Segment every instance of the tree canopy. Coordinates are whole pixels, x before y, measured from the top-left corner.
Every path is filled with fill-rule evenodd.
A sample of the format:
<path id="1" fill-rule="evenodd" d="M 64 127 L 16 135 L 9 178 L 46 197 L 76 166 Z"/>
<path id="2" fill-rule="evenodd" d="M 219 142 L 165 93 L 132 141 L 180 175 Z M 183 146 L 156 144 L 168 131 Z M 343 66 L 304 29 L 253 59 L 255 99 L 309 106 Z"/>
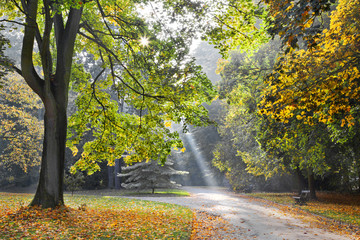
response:
<path id="1" fill-rule="evenodd" d="M 63 203 L 62 190 L 64 170 L 64 157 L 67 126 L 67 117 L 66 113 L 69 89 L 78 92 L 77 104 L 78 112 L 70 118 L 69 146 L 76 153 L 76 147 L 84 133 L 91 130 L 96 138 L 92 141 L 85 144 L 83 153 L 75 167 L 91 173 L 99 169 L 97 161 L 108 160 L 110 165 L 126 151 L 130 156 L 125 160 L 129 163 L 151 158 L 164 162 L 172 147 L 176 146 L 181 147 L 181 143 L 176 133 L 171 133 L 168 128 L 172 121 L 185 124 L 201 125 L 207 123 L 206 110 L 201 104 L 212 99 L 214 92 L 211 83 L 188 55 L 189 44 L 195 33 L 192 23 L 188 19 L 188 15 L 201 16 L 203 4 L 195 2 L 156 1 L 153 6 L 150 1 L 70 1 L 34 0 L 24 1 L 8 0 L 6 4 L 1 5 L 2 20 L 24 26 L 24 33 L 21 57 L 21 65 L 13 68 L 24 78 L 33 91 L 39 95 L 45 106 L 44 121 L 45 125 L 44 146 L 39 185 L 32 205 L 41 205 L 45 207 L 53 207 Z M 153 17 L 147 22 L 138 9 L 149 6 L 154 8 Z M 121 112 L 121 104 L 133 106 L 138 114 L 133 115 Z M 183 31 L 170 31 L 165 20 L 176 21 Z M 95 62 L 93 66 L 85 65 L 83 53 L 90 54 Z M 167 12 L 171 18 L 160 17 Z"/>
<path id="2" fill-rule="evenodd" d="M 360 88 L 358 83 L 359 75 L 358 65 L 359 55 L 359 35 L 360 19 L 358 14 L 360 5 L 357 1 L 340 1 L 335 12 L 332 13 L 331 18 L 330 28 L 325 30 L 313 39 L 317 42 L 317 46 L 310 49 L 294 51 L 279 60 L 274 72 L 268 79 L 269 87 L 266 91 L 264 99 L 262 103 L 262 113 L 272 116 L 278 120 L 286 122 L 293 116 L 307 124 L 313 124 L 318 121 L 327 124 L 338 124 L 342 126 L 352 127 L 357 121 L 358 112 L 359 92 Z"/>

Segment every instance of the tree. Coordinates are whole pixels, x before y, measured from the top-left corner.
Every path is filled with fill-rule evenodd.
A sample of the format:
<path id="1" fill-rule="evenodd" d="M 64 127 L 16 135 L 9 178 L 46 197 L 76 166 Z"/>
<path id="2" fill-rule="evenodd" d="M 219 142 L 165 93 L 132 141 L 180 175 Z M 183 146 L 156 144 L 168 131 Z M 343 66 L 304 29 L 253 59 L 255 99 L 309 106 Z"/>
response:
<path id="1" fill-rule="evenodd" d="M 325 29 L 322 34 L 316 38 L 318 46 L 310 50 L 302 50 L 296 51 L 283 58 L 277 67 L 273 75 L 269 77 L 270 86 L 263 101 L 264 113 L 274 114 L 274 117 L 284 121 L 289 117 L 295 114 L 298 119 L 302 119 L 305 123 L 312 124 L 317 121 L 327 124 L 337 123 L 343 126 L 347 125 L 349 127 L 353 126 L 357 121 L 353 116 L 358 116 L 359 88 L 358 82 L 359 74 L 358 68 L 359 50 L 358 46 L 360 38 L 356 34 L 360 27 L 360 17 L 358 16 L 359 4 L 355 1 L 340 1 L 336 11 L 332 14 L 330 28 L 329 30 Z M 274 111 L 275 107 L 279 111 Z"/>
<path id="2" fill-rule="evenodd" d="M 170 35 L 160 21 L 152 21 L 149 28 L 136 10 L 140 1 L 76 1 L 30 0 L 26 1 L 8 0 L 1 7 L 2 21 L 15 22 L 24 27 L 24 33 L 21 57 L 21 67 L 13 67 L 41 99 L 45 107 L 44 124 L 45 128 L 39 185 L 31 205 L 40 205 L 45 208 L 63 205 L 63 187 L 65 146 L 67 129 L 67 109 L 70 80 L 81 80 L 76 89 L 80 92 L 78 104 L 80 114 L 73 118 L 73 125 L 78 134 L 71 138 L 70 145 L 76 144 L 83 133 L 88 131 L 90 122 L 95 130 L 97 139 L 84 147 L 85 151 L 77 167 L 92 172 L 99 168 L 95 159 L 104 160 L 106 152 L 112 154 L 107 159 L 112 163 L 116 155 L 121 156 L 125 150 L 134 154 L 127 160 L 131 162 L 160 155 L 160 160 L 164 161 L 172 146 L 181 144 L 176 134 L 171 134 L 165 125 L 171 120 L 177 122 L 184 120 L 185 124 L 199 125 L 206 122 L 206 110 L 199 104 L 212 98 L 213 90 L 210 82 L 187 56 L 189 39 L 194 35 L 194 30 L 190 27 Z M 84 49 L 102 63 L 102 68 L 95 77 L 81 70 L 72 73 L 73 61 L 74 56 L 81 60 L 80 52 Z M 195 12 L 201 14 L 201 5 L 187 1 L 178 9 L 178 4 L 171 1 L 163 1 L 164 9 L 174 13 L 170 20 L 181 20 L 185 23 L 191 23 L 185 18 L 181 18 L 181 13 Z M 140 113 L 138 117 L 117 113 L 118 105 L 103 89 L 112 86 L 116 89 L 118 96 L 137 108 Z M 41 73 L 35 66 L 41 66 Z M 91 82 L 80 82 L 87 79 Z M 189 26 L 178 24 L 182 27 Z"/>
<path id="3" fill-rule="evenodd" d="M 255 3 L 255 1 L 243 0 L 230 0 L 226 1 L 216 1 L 214 10 L 210 12 L 213 16 L 212 20 L 214 27 L 207 30 L 207 34 L 203 37 L 217 48 L 224 57 L 228 56 L 229 51 L 233 49 L 239 49 L 243 50 L 254 49 L 268 40 L 266 33 L 266 20 L 268 15 L 266 9 L 260 2 Z"/>
<path id="4" fill-rule="evenodd" d="M 176 175 L 183 175 L 189 173 L 185 171 L 179 171 L 172 168 L 173 162 L 167 161 L 164 165 L 160 165 L 157 161 L 143 161 L 130 166 L 122 167 L 122 173 L 118 173 L 118 177 L 126 177 L 126 181 L 120 185 L 127 189 L 135 189 L 139 190 L 146 189 L 151 189 L 154 195 L 155 189 L 164 188 L 177 188 L 181 186 L 173 181 L 171 181 L 171 176 Z"/>
<path id="5" fill-rule="evenodd" d="M 1 158 L 0 163 L 1 168 L 10 172 L 14 172 L 17 168 L 21 169 L 22 173 L 27 173 L 29 169 L 40 165 L 40 153 L 43 127 L 42 129 L 40 119 L 38 119 L 38 113 L 41 109 L 40 99 L 32 92 L 24 81 L 17 74 L 9 74 L 1 78 L 0 99 L 0 117 L 1 121 L 0 130 Z"/>
<path id="6" fill-rule="evenodd" d="M 358 82 L 359 76 L 358 66 L 359 54 L 359 39 L 357 34 L 360 25 L 359 6 L 358 1 L 339 1 L 337 8 L 331 15 L 330 26 L 311 39 L 315 43 L 311 48 L 299 50 L 292 50 L 279 60 L 273 72 L 268 79 L 269 86 L 265 92 L 260 111 L 265 115 L 285 125 L 293 125 L 296 121 L 298 126 L 294 133 L 298 136 L 303 135 L 299 143 L 306 143 L 309 147 L 302 148 L 307 151 L 312 149 L 325 157 L 308 159 L 306 162 L 310 163 L 315 173 L 320 169 L 342 172 L 344 178 L 348 178 L 349 172 L 358 172 L 358 155 L 351 148 L 347 139 L 357 139 L 359 120 L 359 86 Z M 315 148 L 307 139 L 319 130 L 323 131 L 323 137 L 316 135 L 319 142 L 327 138 L 325 145 L 321 144 Z M 348 150 L 355 156 L 355 160 L 349 160 Z M 313 129 L 305 135 L 306 129 Z M 338 167 L 348 169 L 347 173 Z M 335 143 L 346 144 L 340 147 Z M 308 154 L 301 153 L 304 157 Z M 323 164 L 326 157 L 326 165 Z M 333 156 L 338 156 L 337 160 Z"/>
<path id="7" fill-rule="evenodd" d="M 292 48 L 297 48 L 300 41 L 304 41 L 305 45 L 310 48 L 316 45 L 316 35 L 322 31 L 323 20 L 322 15 L 331 10 L 332 6 L 337 0 L 301 0 L 297 1 L 293 0 L 280 1 L 272 0 L 262 0 L 268 7 L 269 17 L 267 18 L 268 32 L 272 37 L 279 36 L 282 40 L 282 44 L 288 47 L 287 52 Z"/>
<path id="8" fill-rule="evenodd" d="M 78 172 L 74 173 L 76 174 L 66 174 L 65 172 L 65 177 L 64 182 L 66 189 L 66 190 L 71 191 L 71 192 L 73 196 L 74 191 L 81 190 L 82 186 L 85 182 L 85 178 L 83 174 L 84 173 Z"/>
<path id="9" fill-rule="evenodd" d="M 256 138 L 261 119 L 257 112 L 257 106 L 261 99 L 261 94 L 264 87 L 264 78 L 271 71 L 278 50 L 276 41 L 273 41 L 250 53 L 243 53 L 239 51 L 232 51 L 230 60 L 222 60 L 218 62 L 218 70 L 221 74 L 222 79 L 219 85 L 219 94 L 225 110 L 222 118 L 218 127 L 218 131 L 221 137 L 221 141 L 219 141 L 214 152 L 213 164 L 226 173 L 231 184 L 234 189 L 242 190 L 247 189 L 251 185 L 255 186 L 258 180 L 249 173 L 245 159 L 252 158 L 257 159 L 262 158 L 264 154 L 259 145 Z M 262 175 L 253 173 L 255 175 Z"/>
<path id="10" fill-rule="evenodd" d="M 11 65 L 11 63 L 10 59 L 6 57 L 4 53 L 5 47 L 5 46 L 9 44 L 9 40 L 7 39 L 0 33 L 0 79 L 8 72 Z M 0 32 L 4 28 L 1 24 L 0 27 Z"/>

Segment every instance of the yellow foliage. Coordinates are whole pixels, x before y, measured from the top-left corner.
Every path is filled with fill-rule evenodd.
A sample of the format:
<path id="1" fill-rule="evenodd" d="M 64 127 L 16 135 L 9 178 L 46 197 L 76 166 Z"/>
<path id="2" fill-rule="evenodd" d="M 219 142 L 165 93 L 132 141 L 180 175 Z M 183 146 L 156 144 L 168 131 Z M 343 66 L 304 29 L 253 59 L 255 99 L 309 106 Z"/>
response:
<path id="1" fill-rule="evenodd" d="M 341 116 L 341 126 L 346 126 L 350 127 L 354 125 L 355 120 L 352 115 L 354 110 L 359 107 L 350 102 L 357 102 L 360 97 L 360 83 L 359 85 L 360 74 L 357 65 L 359 61 L 360 47 L 360 5 L 359 1 L 351 0 L 341 0 L 336 10 L 331 16 L 331 23 L 330 28 L 323 31 L 316 39 L 318 45 L 315 49 L 294 51 L 286 56 L 284 58 L 280 64 L 282 70 L 276 73 L 269 78 L 269 86 L 264 95 L 265 96 L 261 104 L 262 108 L 260 113 L 271 116 L 279 121 L 286 122 L 295 115 L 297 119 L 311 125 L 314 120 L 328 124 L 334 121 L 334 116 L 338 117 Z M 306 112 L 311 113 L 306 116 Z"/>
<path id="2" fill-rule="evenodd" d="M 40 163 L 40 157 L 41 143 L 43 135 L 43 128 L 41 122 L 37 119 L 38 111 L 41 107 L 40 100 L 35 93 L 32 92 L 23 79 L 14 74 L 10 74 L 0 79 L 4 82 L 1 83 L 3 87 L 0 90 L 0 137 L 5 142 L 1 152 L 0 165 L 11 168 L 12 165 L 17 165 L 25 172 L 27 172 L 29 167 L 38 166 Z"/>
<path id="3" fill-rule="evenodd" d="M 165 123 L 165 127 L 171 128 L 172 123 L 170 121 L 166 121 Z"/>

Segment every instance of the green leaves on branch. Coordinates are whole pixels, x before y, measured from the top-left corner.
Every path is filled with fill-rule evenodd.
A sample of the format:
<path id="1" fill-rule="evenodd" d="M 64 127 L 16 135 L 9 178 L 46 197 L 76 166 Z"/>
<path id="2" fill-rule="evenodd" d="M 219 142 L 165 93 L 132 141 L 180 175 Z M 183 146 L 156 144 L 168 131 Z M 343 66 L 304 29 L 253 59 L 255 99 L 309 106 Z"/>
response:
<path id="1" fill-rule="evenodd" d="M 115 160 L 126 154 L 125 161 L 129 164 L 140 161 L 153 159 L 163 163 L 173 147 L 183 148 L 182 144 L 177 133 L 169 130 L 169 122 L 181 123 L 185 125 L 205 125 L 209 123 L 206 110 L 201 104 L 205 102 L 210 102 L 215 94 L 212 84 L 202 72 L 200 67 L 195 65 L 194 59 L 188 56 L 188 39 L 176 34 L 169 37 L 162 35 L 162 29 L 147 25 L 132 10 L 126 11 L 127 7 L 133 7 L 124 3 L 124 9 L 119 13 L 106 4 L 101 4 L 103 12 L 97 18 L 87 5 L 84 9 L 84 28 L 80 30 L 79 42 L 77 46 L 79 50 L 86 46 L 86 51 L 94 56 L 89 65 L 75 65 L 72 74 L 72 87 L 78 94 L 76 102 L 77 110 L 69 119 L 69 135 L 68 146 L 73 150 L 73 155 L 81 155 L 72 170 L 74 172 L 78 169 L 92 173 L 99 170 L 98 161 L 108 161 L 108 165 L 113 165 Z M 91 141 L 86 142 L 78 154 L 77 146 L 85 136 L 91 136 Z M 79 55 L 79 60 L 83 57 Z"/>
<path id="2" fill-rule="evenodd" d="M 254 49 L 268 40 L 266 33 L 265 21 L 267 17 L 267 12 L 265 6 L 253 3 L 251 0 L 231 0 L 227 1 L 217 1 L 213 10 L 210 10 L 210 14 L 214 16 L 212 20 L 215 26 L 209 29 L 204 39 L 209 41 L 216 46 L 224 56 L 228 56 L 229 50 L 236 49 L 240 49 L 244 50 L 249 49 Z"/>

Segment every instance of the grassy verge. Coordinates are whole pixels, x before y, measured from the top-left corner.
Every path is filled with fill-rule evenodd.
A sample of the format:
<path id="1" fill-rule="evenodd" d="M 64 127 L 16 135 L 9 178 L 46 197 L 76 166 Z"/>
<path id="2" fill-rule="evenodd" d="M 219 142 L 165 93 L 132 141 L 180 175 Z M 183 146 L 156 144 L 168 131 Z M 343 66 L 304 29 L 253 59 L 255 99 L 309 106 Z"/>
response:
<path id="1" fill-rule="evenodd" d="M 336 222 L 349 224 L 348 228 L 351 230 L 358 231 L 360 228 L 360 195 L 354 195 L 333 193 L 329 193 L 319 192 L 317 195 L 317 200 L 310 201 L 305 205 L 295 205 L 295 200 L 291 197 L 296 194 L 288 193 L 252 193 L 247 195 L 259 198 L 269 200 L 273 202 L 285 205 L 284 210 L 296 212 L 297 209 L 301 210 L 331 219 Z"/>
<path id="2" fill-rule="evenodd" d="M 139 190 L 139 191 L 120 189 L 122 190 L 110 189 L 105 189 L 103 190 L 96 190 L 82 191 L 78 191 L 74 192 L 74 195 L 90 195 L 111 196 L 137 196 L 158 197 L 165 197 L 169 196 L 174 197 L 179 197 L 190 196 L 190 195 L 187 191 L 180 189 L 156 189 L 153 195 L 151 190 Z"/>
<path id="3" fill-rule="evenodd" d="M 193 212 L 187 208 L 175 205 L 115 197 L 95 196 L 66 195 L 65 200 L 67 207 L 60 208 L 53 210 L 48 209 L 30 208 L 26 207 L 31 200 L 33 196 L 32 194 L 22 194 L 0 193 L 0 239 L 189 239 L 191 234 L 191 227 L 193 216 Z"/>

